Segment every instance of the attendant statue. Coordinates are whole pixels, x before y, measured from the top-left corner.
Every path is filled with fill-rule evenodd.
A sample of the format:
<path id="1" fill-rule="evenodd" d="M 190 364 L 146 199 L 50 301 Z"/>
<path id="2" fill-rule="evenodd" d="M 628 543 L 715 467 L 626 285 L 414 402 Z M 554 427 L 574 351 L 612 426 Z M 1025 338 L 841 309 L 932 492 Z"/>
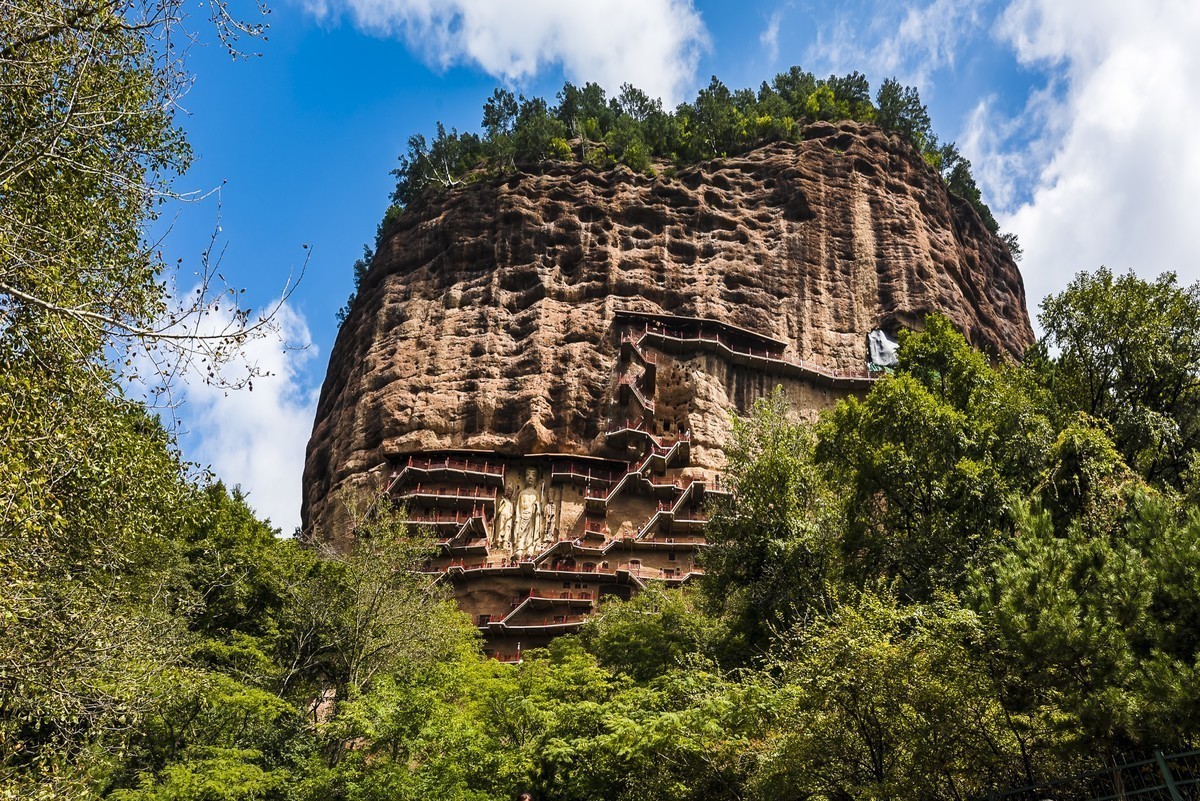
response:
<path id="1" fill-rule="evenodd" d="M 542 499 L 540 490 L 536 487 L 537 475 L 536 469 L 530 468 L 525 472 L 526 486 L 517 496 L 515 503 L 513 537 L 516 552 L 522 556 L 531 554 L 539 545 L 541 537 L 542 515 Z"/>
<path id="2" fill-rule="evenodd" d="M 546 546 L 552 543 L 556 535 L 556 523 L 555 508 L 553 502 L 546 502 L 545 517 L 545 523 L 543 528 L 542 547 Z"/>
<path id="3" fill-rule="evenodd" d="M 514 512 L 513 504 L 507 492 L 500 498 L 497 504 L 490 547 L 496 550 L 511 551 L 513 546 L 512 537 L 512 531 Z"/>

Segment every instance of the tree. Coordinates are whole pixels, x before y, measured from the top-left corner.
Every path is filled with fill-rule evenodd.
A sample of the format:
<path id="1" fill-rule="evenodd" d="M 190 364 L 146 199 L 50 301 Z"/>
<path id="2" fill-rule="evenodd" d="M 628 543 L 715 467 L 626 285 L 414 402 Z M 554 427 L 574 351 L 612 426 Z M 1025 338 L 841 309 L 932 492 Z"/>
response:
<path id="1" fill-rule="evenodd" d="M 875 117 L 875 110 L 870 99 L 870 87 L 867 78 L 862 74 L 856 71 L 843 76 L 832 75 L 827 79 L 826 83 L 832 90 L 836 103 L 846 109 L 846 118 L 867 122 L 873 121 Z"/>
<path id="2" fill-rule="evenodd" d="M 161 422 L 124 394 L 131 383 L 142 380 L 155 398 L 188 366 L 199 366 L 209 380 L 221 381 L 221 363 L 238 357 L 247 339 L 271 328 L 270 314 L 255 318 L 221 276 L 218 250 L 202 253 L 194 285 L 181 298 L 171 280 L 179 280 L 149 240 L 146 229 L 173 194 L 172 178 L 189 163 L 190 151 L 172 116 L 179 94 L 190 82 L 184 50 L 193 39 L 181 1 L 36 0 L 0 3 L 0 426 L 0 612 L 0 793 L 28 798 L 81 794 L 100 786 L 134 731 L 161 704 L 162 692 L 188 658 L 187 616 L 200 600 L 180 578 L 181 558 L 174 539 L 197 508 L 190 473 Z M 208 5 L 216 36 L 235 53 L 238 35 L 258 35 L 263 28 L 238 22 L 223 0 Z M 237 385 L 259 374 L 251 366 Z"/>
<path id="3" fill-rule="evenodd" d="M 737 121 L 732 92 L 714 75 L 706 88 L 700 90 L 694 103 L 690 106 L 680 106 L 687 124 L 688 138 L 688 150 L 695 160 L 722 157 L 733 151 L 737 140 Z"/>
<path id="4" fill-rule="evenodd" d="M 1021 534 L 978 581 L 976 606 L 996 630 L 994 661 L 1006 707 L 1025 721 L 1023 746 L 1031 782 L 1094 763 L 1098 755 L 1107 762 L 1139 744 L 1138 729 L 1146 724 L 1143 705 L 1145 669 L 1158 662 L 1141 641 L 1154 630 L 1148 614 L 1153 582 L 1143 558 L 1126 542 L 1107 536 L 1091 536 L 1075 523 L 1064 531 L 1055 531 L 1050 515 L 1035 508 L 1020 513 Z"/>
<path id="5" fill-rule="evenodd" d="M 560 120 L 550 114 L 545 101 L 540 98 L 527 99 L 522 96 L 513 131 L 514 160 L 520 165 L 537 164 L 551 158 L 562 159 L 571 155 L 565 138 L 567 130 Z"/>
<path id="6" fill-rule="evenodd" d="M 455 128 L 448 133 L 442 123 L 438 122 L 433 143 L 429 144 L 421 133 L 411 136 L 408 141 L 408 153 L 399 158 L 400 166 L 391 172 L 398 180 L 392 196 L 392 201 L 402 207 L 409 205 L 423 192 L 430 188 L 447 189 L 461 185 L 469 172 L 479 166 L 484 157 L 483 146 L 477 135 L 471 133 L 459 134 Z M 508 148 L 511 144 L 509 128 L 497 127 L 494 136 L 497 142 L 502 140 Z"/>
<path id="7" fill-rule="evenodd" d="M 1051 432 L 1049 422 L 1039 410 L 1043 400 L 1029 390 L 1020 373 L 1010 368 L 991 366 L 943 316 L 930 315 L 922 333 L 902 335 L 898 376 L 877 382 L 866 398 L 841 401 L 821 422 L 815 456 L 845 500 L 847 568 L 859 583 L 881 578 L 894 583 L 902 598 L 930 601 L 938 591 L 961 590 L 970 568 L 988 562 L 998 544 L 1011 533 L 1009 504 L 1012 493 L 1031 490 L 1041 473 Z"/>
<path id="8" fill-rule="evenodd" d="M 784 677 L 786 691 L 779 693 L 781 721 L 751 783 L 759 798 L 973 798 L 1011 778 L 1012 739 L 983 663 L 978 658 L 985 629 L 976 615 L 947 602 L 925 605 L 901 605 L 891 598 L 868 593 L 791 635 L 772 666 Z"/>
<path id="9" fill-rule="evenodd" d="M 695 602 L 692 595 L 685 591 L 673 591 L 651 585 L 629 601 L 610 600 L 605 603 L 600 614 L 589 619 L 580 637 L 584 645 L 608 669 L 626 674 L 636 681 L 645 682 L 683 665 L 690 656 L 704 651 L 713 638 L 712 625 Z"/>
<path id="10" fill-rule="evenodd" d="M 174 196 L 171 177 L 187 168 L 192 155 L 172 116 L 178 97 L 189 83 L 184 50 L 194 36 L 186 30 L 187 13 L 180 1 L 115 3 L 107 0 L 9 0 L 0 7 L 0 233 L 0 333 L 10 345 L 40 361 L 43 369 L 54 369 L 64 361 L 92 363 L 94 378 L 104 384 L 107 369 L 117 368 L 126 380 L 142 380 L 156 397 L 168 391 L 171 377 L 196 364 L 211 381 L 224 380 L 212 364 L 236 359 L 247 339 L 272 330 L 272 312 L 256 317 L 238 304 L 238 292 L 224 283 L 217 250 L 206 250 L 191 286 L 174 287 L 164 279 L 172 274 L 144 233 L 163 203 Z M 216 35 L 235 55 L 238 36 L 261 34 L 263 27 L 239 23 L 222 0 L 208 5 Z M 257 372 L 249 364 L 244 378 L 234 384 L 249 382 Z"/>
<path id="11" fill-rule="evenodd" d="M 320 674 L 342 697 L 360 694 L 380 675 L 401 672 L 424 662 L 434 662 L 476 646 L 476 634 L 449 598 L 445 586 L 418 572 L 434 548 L 431 540 L 408 527 L 401 510 L 346 501 L 354 529 L 354 543 L 348 553 L 326 547 L 315 575 L 288 588 L 289 648 L 296 664 L 309 674 Z"/>
<path id="12" fill-rule="evenodd" d="M 484 105 L 482 123 L 491 160 L 501 170 L 508 171 L 515 168 L 515 156 L 512 137 L 520 107 L 516 97 L 510 90 L 497 88 Z"/>
<path id="13" fill-rule="evenodd" d="M 1108 422 L 1113 440 L 1128 465 L 1151 481 L 1180 490 L 1186 486 L 1186 476 L 1200 446 L 1200 284 L 1181 288 L 1174 273 L 1165 273 L 1151 282 L 1129 274 L 1117 276 L 1104 267 L 1092 274 L 1080 273 L 1063 292 L 1045 299 L 1039 319 L 1046 332 L 1043 347 L 1058 349 L 1058 357 L 1041 359 L 1044 383 L 1059 400 L 1064 415 L 1079 411 Z"/>
<path id="14" fill-rule="evenodd" d="M 773 89 L 789 106 L 792 116 L 798 118 L 805 116 L 807 99 L 817 89 L 817 83 L 813 74 L 802 70 L 794 65 L 785 73 L 777 74 L 771 85 Z"/>
<path id="15" fill-rule="evenodd" d="M 348 297 L 346 303 L 335 314 L 339 327 L 345 322 L 356 299 L 359 290 L 374 257 L 374 251 L 369 245 L 363 244 L 363 256 L 356 260 L 353 266 L 353 278 L 354 282 L 353 289 Z"/>
<path id="16" fill-rule="evenodd" d="M 580 88 L 567 81 L 557 95 L 559 103 L 553 110 L 553 114 L 566 125 L 571 136 L 580 138 L 598 140 L 603 138 L 610 128 L 616 117 L 613 107 L 607 102 L 604 88 L 590 81 Z"/>
<path id="17" fill-rule="evenodd" d="M 902 86 L 894 77 L 883 81 L 877 93 L 876 100 L 877 113 L 876 120 L 881 127 L 900 134 L 920 150 L 924 151 L 927 145 L 936 143 L 927 109 L 921 102 L 917 90 L 913 87 Z"/>
<path id="18" fill-rule="evenodd" d="M 620 113 L 631 118 L 638 123 L 645 123 L 652 115 L 662 113 L 662 103 L 660 99 L 650 97 L 643 91 L 625 82 L 620 88 L 619 94 L 615 101 Z"/>
<path id="19" fill-rule="evenodd" d="M 762 655 L 775 637 L 832 604 L 840 577 L 839 539 L 843 524 L 842 509 L 813 459 L 815 439 L 811 428 L 790 419 L 788 404 L 780 390 L 756 403 L 749 417 L 734 419 L 733 439 L 727 450 L 732 500 L 715 508 L 706 531 L 709 546 L 704 555 L 705 574 L 702 586 L 711 608 L 722 616 L 741 642 L 742 657 Z"/>
<path id="20" fill-rule="evenodd" d="M 613 157 L 637 172 L 647 172 L 651 167 L 650 150 L 642 136 L 641 128 L 630 116 L 621 116 L 605 138 L 605 143 Z"/>
<path id="21" fill-rule="evenodd" d="M 959 157 L 953 161 L 953 165 L 944 174 L 949 191 L 955 195 L 967 201 L 979 215 L 982 222 L 989 232 L 996 234 L 999 230 L 999 225 L 987 205 L 983 203 L 981 193 L 971 173 L 971 164 L 967 159 Z"/>

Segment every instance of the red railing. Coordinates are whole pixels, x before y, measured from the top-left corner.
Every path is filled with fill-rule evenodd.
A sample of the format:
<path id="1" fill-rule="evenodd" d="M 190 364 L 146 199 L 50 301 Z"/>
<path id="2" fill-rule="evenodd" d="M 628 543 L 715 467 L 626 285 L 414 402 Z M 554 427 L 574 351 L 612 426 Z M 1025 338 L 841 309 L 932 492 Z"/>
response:
<path id="1" fill-rule="evenodd" d="M 426 458 L 410 456 L 407 462 L 407 467 L 416 470 L 428 471 L 433 470 L 453 470 L 503 476 L 505 471 L 504 465 L 494 465 L 485 461 L 462 459 L 455 459 L 448 457 L 441 459 Z"/>
<path id="2" fill-rule="evenodd" d="M 545 627 L 582 624 L 587 618 L 582 615 L 560 615 L 558 616 L 546 617 L 538 619 L 528 619 L 517 622 L 504 621 L 504 625 L 508 628 L 522 628 Z"/>
<path id="3" fill-rule="evenodd" d="M 641 475 L 654 457 L 663 458 L 669 453 L 670 449 L 659 449 L 653 448 L 636 465 L 632 466 L 622 478 L 610 487 L 600 490 L 586 486 L 584 492 L 585 500 L 597 500 L 607 503 L 631 476 L 645 478 Z M 689 479 L 686 483 L 676 479 L 665 483 L 651 481 L 652 486 L 661 488 L 674 487 L 678 489 L 685 489 L 695 482 L 695 479 Z"/>
<path id="4" fill-rule="evenodd" d="M 573 460 L 565 463 L 557 463 L 552 465 L 551 470 L 552 477 L 564 475 L 576 476 L 585 480 L 610 483 L 620 479 L 624 474 L 613 471 L 595 469 L 590 466 L 581 466 Z"/>
<path id="5" fill-rule="evenodd" d="M 690 332 L 658 326 L 647 326 L 637 344 L 648 335 L 677 340 L 682 343 L 691 342 L 715 344 L 735 355 L 742 355 L 749 358 L 776 362 L 831 379 L 860 379 L 873 380 L 873 376 L 866 370 L 847 370 L 827 368 L 812 362 L 785 356 L 778 350 L 765 349 L 761 350 L 750 347 L 738 347 L 721 335 L 701 332 Z"/>
<path id="6" fill-rule="evenodd" d="M 618 379 L 618 384 L 629 387 L 631 392 L 644 410 L 651 412 L 655 411 L 655 402 L 643 393 L 643 392 L 637 384 L 637 379 L 627 374 L 621 374 Z"/>
<path id="7" fill-rule="evenodd" d="M 584 488 L 584 495 L 586 500 L 600 500 L 607 501 L 615 488 L 611 487 L 601 489 L 588 486 Z"/>
<path id="8" fill-rule="evenodd" d="M 452 511 L 444 514 L 439 509 L 432 514 L 420 515 L 409 515 L 408 522 L 419 525 L 431 525 L 435 526 L 450 525 L 462 526 L 474 519 L 478 519 L 487 523 L 488 517 L 484 509 L 476 507 L 469 512 Z"/>
<path id="9" fill-rule="evenodd" d="M 653 439 L 654 435 L 644 426 L 645 417 L 639 417 L 636 421 L 631 421 L 627 419 L 613 428 L 606 429 L 605 436 L 610 437 L 618 433 L 625 431 L 631 431 L 640 433 Z"/>
<path id="10" fill-rule="evenodd" d="M 649 567 L 635 563 L 625 563 L 618 566 L 640 578 L 658 578 L 669 579 L 684 578 L 689 575 L 703 573 L 702 568 L 692 565 L 676 568 L 657 568 Z"/>
<path id="11" fill-rule="evenodd" d="M 581 591 L 573 593 L 570 591 L 550 591 L 531 588 L 527 597 L 533 599 L 556 600 L 576 600 L 591 601 L 593 597 L 592 593 L 588 591 Z"/>
<path id="12" fill-rule="evenodd" d="M 587 574 L 604 573 L 612 573 L 615 571 L 607 565 L 607 561 L 599 565 L 570 565 L 559 563 L 552 563 L 548 568 L 544 567 L 538 568 L 544 570 L 549 570 L 553 572 L 567 572 Z"/>
<path id="13" fill-rule="evenodd" d="M 648 353 L 640 347 L 640 340 L 644 333 L 636 338 L 632 333 L 624 332 L 621 338 L 622 343 L 629 343 L 635 350 L 644 363 L 651 364 L 656 364 L 656 356 L 652 353 Z"/>
<path id="14" fill-rule="evenodd" d="M 691 432 L 686 432 L 675 435 L 657 435 L 651 432 L 645 425 L 645 418 L 641 417 L 634 421 L 626 420 L 619 424 L 614 428 L 610 428 L 605 431 L 605 435 L 610 437 L 624 431 L 630 431 L 640 433 L 651 440 L 652 448 L 656 448 L 660 453 L 666 453 L 679 442 L 690 442 Z"/>
<path id="15" fill-rule="evenodd" d="M 460 568 L 465 571 L 507 568 L 517 566 L 517 562 L 509 558 L 497 558 L 468 562 L 460 557 L 451 560 L 444 566 L 436 569 L 440 572 L 444 572 L 451 568 Z M 472 541 L 467 545 L 478 543 L 483 544 L 484 540 Z"/>
<path id="16" fill-rule="evenodd" d="M 451 499 L 458 500 L 463 499 L 495 503 L 498 493 L 497 489 L 491 489 L 477 485 L 465 491 L 462 486 L 449 486 L 441 485 L 427 486 L 419 482 L 415 485 L 404 490 L 396 496 L 402 499 L 408 499 L 420 496 L 427 496 L 442 499 Z"/>

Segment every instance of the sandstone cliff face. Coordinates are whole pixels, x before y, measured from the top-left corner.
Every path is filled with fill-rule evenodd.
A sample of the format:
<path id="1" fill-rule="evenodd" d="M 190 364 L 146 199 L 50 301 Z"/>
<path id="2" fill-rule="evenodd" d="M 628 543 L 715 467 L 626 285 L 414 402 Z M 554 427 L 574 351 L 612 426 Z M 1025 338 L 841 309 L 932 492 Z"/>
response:
<path id="1" fill-rule="evenodd" d="M 309 445 L 304 480 L 304 529 L 330 539 L 329 502 L 338 489 L 387 474 L 389 461 L 410 453 L 452 449 L 613 456 L 603 432 L 624 410 L 618 393 L 615 320 L 626 311 L 694 317 L 740 327 L 780 341 L 785 355 L 837 369 L 864 368 L 869 330 L 917 326 L 928 311 L 947 313 L 975 345 L 996 354 L 1019 355 L 1032 339 L 1021 276 L 1002 244 L 987 232 L 969 205 L 949 196 L 940 180 L 908 146 L 872 127 L 848 123 L 811 125 L 800 144 L 774 144 L 740 157 L 715 161 L 651 179 L 621 168 L 603 173 L 573 164 L 464 186 L 411 207 L 382 244 L 334 347 Z M 717 354 L 699 353 L 658 365 L 660 418 L 674 416 L 673 427 L 693 431 L 692 463 L 717 469 L 728 417 L 776 384 L 773 377 L 721 361 Z M 840 395 L 794 387 L 788 392 L 800 407 L 823 408 Z"/>

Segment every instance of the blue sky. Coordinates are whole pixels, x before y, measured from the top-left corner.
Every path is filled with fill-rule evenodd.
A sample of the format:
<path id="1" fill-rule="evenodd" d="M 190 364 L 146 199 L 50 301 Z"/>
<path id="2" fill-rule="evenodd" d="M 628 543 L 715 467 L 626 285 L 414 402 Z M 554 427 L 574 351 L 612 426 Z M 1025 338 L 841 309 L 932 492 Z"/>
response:
<path id="1" fill-rule="evenodd" d="M 476 129 L 483 101 L 497 84 L 551 99 L 564 80 L 595 80 L 613 91 L 626 80 L 674 102 L 691 97 L 714 73 L 732 87 L 754 86 L 794 64 L 819 74 L 863 71 L 875 86 L 888 76 L 919 87 L 941 139 L 958 141 L 1002 226 L 1019 234 L 1026 253 L 1022 266 L 1033 315 L 1044 294 L 1062 289 L 1074 273 L 1102 265 L 1152 275 L 1173 268 L 1187 283 L 1200 279 L 1200 245 L 1194 201 L 1200 194 L 1200 47 L 1200 3 L 1151 0 L 1135 4 L 1098 0 L 928 0 L 924 2 L 705 2 L 690 0 L 279 0 L 270 13 L 267 40 L 250 45 L 262 56 L 232 61 L 220 46 L 194 47 L 190 59 L 196 78 L 179 118 L 195 151 L 196 162 L 175 188 L 206 196 L 168 212 L 166 254 L 194 266 L 216 226 L 226 248 L 222 272 L 259 307 L 268 304 L 311 253 L 304 279 L 281 316 L 286 340 L 309 347 L 295 351 L 269 339 L 252 346 L 251 357 L 275 376 L 255 382 L 255 391 L 229 394 L 195 383 L 183 391 L 184 453 L 250 493 L 251 504 L 288 533 L 299 521 L 300 473 L 315 402 L 336 330 L 334 314 L 352 288 L 351 265 L 373 236 L 394 182 L 389 174 L 412 132 L 430 132 L 437 120 L 461 129 Z"/>

